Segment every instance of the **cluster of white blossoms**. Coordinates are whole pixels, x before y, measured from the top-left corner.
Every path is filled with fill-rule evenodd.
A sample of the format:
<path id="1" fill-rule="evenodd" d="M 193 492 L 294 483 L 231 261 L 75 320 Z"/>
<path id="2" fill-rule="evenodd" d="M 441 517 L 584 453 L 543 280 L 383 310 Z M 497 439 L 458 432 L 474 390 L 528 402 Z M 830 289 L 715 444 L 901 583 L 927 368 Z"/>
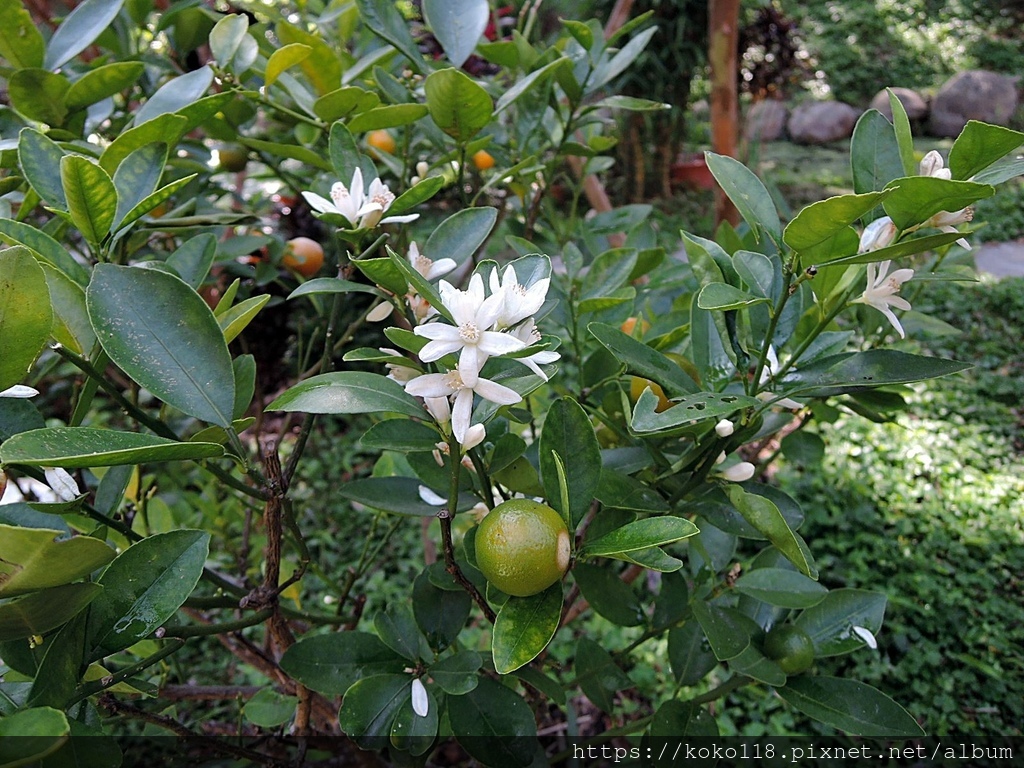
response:
<path id="1" fill-rule="evenodd" d="M 408 297 L 419 324 L 413 333 L 428 340 L 417 356 L 425 363 L 439 362 L 450 355 L 457 355 L 457 365 L 446 372 L 421 374 L 410 367 L 398 372 L 396 364 L 388 364 L 392 377 L 402 383 L 408 393 L 423 398 L 428 411 L 440 425 L 451 423 L 451 431 L 464 451 L 479 444 L 485 436 L 484 424 L 472 424 L 474 395 L 500 405 L 511 405 L 521 402 L 521 395 L 508 387 L 480 375 L 488 358 L 521 352 L 541 340 L 533 317 L 545 302 L 550 280 L 544 277 L 527 287 L 519 283 L 514 267 L 509 265 L 502 275 L 496 267 L 489 276 L 489 294 L 485 289 L 484 279 L 478 272 L 472 276 L 466 290 L 459 289 L 441 279 L 438 288 L 443 306 L 454 323 L 444 322 L 436 312 L 418 312 L 417 296 Z M 428 280 L 454 269 L 455 263 L 448 258 L 433 262 L 413 248 L 408 255 L 414 267 Z M 541 350 L 514 358 L 544 380 L 548 377 L 539 366 L 559 360 L 557 352 Z"/>
<path id="2" fill-rule="evenodd" d="M 353 229 L 373 228 L 380 224 L 409 222 L 418 218 L 418 213 L 384 218 L 383 215 L 395 200 L 395 196 L 379 177 L 373 179 L 368 188 L 364 190 L 364 182 L 361 170 L 356 168 L 349 186 L 339 181 L 332 186 L 329 200 L 311 191 L 303 191 L 302 195 L 316 212 L 327 214 L 338 214 L 348 221 Z"/>

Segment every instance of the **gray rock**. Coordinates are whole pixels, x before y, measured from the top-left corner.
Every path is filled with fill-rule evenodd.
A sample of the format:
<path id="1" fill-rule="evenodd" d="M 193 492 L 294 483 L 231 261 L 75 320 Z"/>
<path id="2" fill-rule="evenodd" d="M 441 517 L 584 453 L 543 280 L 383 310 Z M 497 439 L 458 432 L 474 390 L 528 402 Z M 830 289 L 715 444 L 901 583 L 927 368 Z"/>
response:
<path id="1" fill-rule="evenodd" d="M 794 142 L 804 144 L 823 144 L 848 138 L 852 132 L 860 113 L 857 109 L 845 103 L 833 101 L 822 101 L 818 102 L 805 102 L 794 109 L 787 126 L 790 137 Z"/>
<path id="2" fill-rule="evenodd" d="M 1016 108 L 1018 96 L 1017 89 L 1018 78 L 983 70 L 972 70 L 958 73 L 941 86 L 932 102 L 929 128 L 933 135 L 941 137 L 956 137 L 969 120 L 978 120 L 1005 126 Z"/>
<path id="3" fill-rule="evenodd" d="M 917 92 L 909 88 L 895 87 L 891 89 L 902 104 L 910 121 L 922 120 L 927 116 L 929 111 L 927 101 Z M 872 100 L 870 107 L 879 111 L 888 119 L 892 121 L 892 112 L 887 91 L 883 88 Z"/>
<path id="4" fill-rule="evenodd" d="M 789 111 L 783 102 L 773 99 L 766 99 L 753 104 L 747 113 L 745 120 L 744 135 L 747 141 L 754 142 L 768 142 L 780 140 L 783 135 Z"/>

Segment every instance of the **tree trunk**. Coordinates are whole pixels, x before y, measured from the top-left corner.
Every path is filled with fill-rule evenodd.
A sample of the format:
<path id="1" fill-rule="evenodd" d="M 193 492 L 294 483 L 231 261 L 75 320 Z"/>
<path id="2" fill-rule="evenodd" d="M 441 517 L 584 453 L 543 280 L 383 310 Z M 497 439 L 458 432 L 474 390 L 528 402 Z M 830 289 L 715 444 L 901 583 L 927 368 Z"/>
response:
<path id="1" fill-rule="evenodd" d="M 710 109 L 712 148 L 716 153 L 736 157 L 737 153 L 738 121 L 738 89 L 737 85 L 738 67 L 738 36 L 740 0 L 709 0 L 709 45 L 708 54 L 711 84 Z M 740 219 L 737 209 L 719 187 L 715 189 L 715 217 L 716 227 L 724 220 L 735 226 Z"/>

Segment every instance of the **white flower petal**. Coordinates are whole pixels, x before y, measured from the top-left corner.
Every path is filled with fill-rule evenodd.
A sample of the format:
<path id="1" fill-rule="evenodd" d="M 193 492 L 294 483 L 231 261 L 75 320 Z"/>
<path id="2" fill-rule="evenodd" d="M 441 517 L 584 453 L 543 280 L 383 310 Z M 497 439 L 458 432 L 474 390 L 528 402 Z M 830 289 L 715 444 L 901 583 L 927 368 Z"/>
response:
<path id="1" fill-rule="evenodd" d="M 732 482 L 743 482 L 752 478 L 755 472 L 755 467 L 752 463 L 746 462 L 740 462 L 722 471 L 721 476 L 725 479 Z"/>
<path id="2" fill-rule="evenodd" d="M 461 340 L 440 339 L 442 340 L 430 341 L 421 349 L 418 355 L 423 362 L 433 362 L 448 354 L 458 351 L 462 346 Z M 418 326 L 417 329 L 424 326 Z"/>
<path id="3" fill-rule="evenodd" d="M 470 450 L 480 444 L 484 439 L 486 435 L 486 431 L 483 424 L 473 424 L 466 432 L 463 440 L 461 444 L 463 452 Z"/>
<path id="4" fill-rule="evenodd" d="M 405 387 L 407 394 L 428 398 L 436 398 L 447 397 L 459 391 L 459 388 L 454 387 L 450 374 L 433 373 L 419 376 L 409 382 Z"/>
<path id="5" fill-rule="evenodd" d="M 403 215 L 399 215 L 387 217 L 380 220 L 379 224 L 400 223 L 407 223 L 415 220 L 419 218 L 419 214 L 407 214 Z"/>
<path id="6" fill-rule="evenodd" d="M 366 316 L 366 320 L 369 322 L 379 322 L 388 319 L 391 315 L 394 307 L 387 301 L 383 301 L 371 310 Z"/>
<path id="7" fill-rule="evenodd" d="M 458 267 L 457 263 L 454 259 L 448 258 L 443 258 L 431 262 L 430 266 L 425 277 L 428 281 L 432 281 L 452 271 Z"/>
<path id="8" fill-rule="evenodd" d="M 727 437 L 733 434 L 735 427 L 733 422 L 727 419 L 723 419 L 716 424 L 715 429 L 716 434 L 720 437 Z"/>
<path id="9" fill-rule="evenodd" d="M 44 469 L 44 475 L 48 484 L 62 501 L 72 501 L 80 495 L 80 490 L 76 482 L 72 476 L 62 468 L 52 468 L 48 467 Z"/>
<path id="10" fill-rule="evenodd" d="M 0 392 L 0 397 L 13 398 L 30 398 L 38 395 L 39 394 L 38 390 L 28 386 L 22 385 L 15 385 Z"/>
<path id="11" fill-rule="evenodd" d="M 446 506 L 447 502 L 445 498 L 440 496 L 427 486 L 423 485 L 418 485 L 418 494 L 422 501 L 432 506 L 442 507 Z"/>
<path id="12" fill-rule="evenodd" d="M 456 396 L 454 406 L 452 410 L 452 431 L 457 440 L 460 444 L 464 443 L 466 435 L 471 423 L 471 419 L 473 399 L 473 391 L 470 389 L 461 389 Z"/>
<path id="13" fill-rule="evenodd" d="M 481 351 L 489 355 L 497 356 L 517 351 L 526 347 L 525 343 L 511 334 L 492 331 L 485 331 L 480 334 L 480 339 L 477 344 Z"/>
<path id="14" fill-rule="evenodd" d="M 424 402 L 427 409 L 430 414 L 438 424 L 443 424 L 448 423 L 451 419 L 451 413 L 450 404 L 447 396 L 442 396 L 438 397 L 424 397 Z"/>
<path id="15" fill-rule="evenodd" d="M 858 626 L 853 626 L 853 632 L 861 641 L 871 649 L 877 649 L 877 643 L 876 639 L 871 631 L 864 627 Z"/>
<path id="16" fill-rule="evenodd" d="M 521 396 L 513 390 L 495 382 L 484 378 L 479 378 L 474 387 L 474 391 L 486 400 L 502 405 L 509 405 L 517 403 L 522 400 Z"/>
<path id="17" fill-rule="evenodd" d="M 412 681 L 412 706 L 416 715 L 420 717 L 426 717 L 429 712 L 429 701 L 426 689 L 418 677 Z"/>
<path id="18" fill-rule="evenodd" d="M 338 209 L 332 202 L 313 192 L 309 191 L 303 191 L 302 195 L 314 210 L 321 213 L 341 213 Z"/>

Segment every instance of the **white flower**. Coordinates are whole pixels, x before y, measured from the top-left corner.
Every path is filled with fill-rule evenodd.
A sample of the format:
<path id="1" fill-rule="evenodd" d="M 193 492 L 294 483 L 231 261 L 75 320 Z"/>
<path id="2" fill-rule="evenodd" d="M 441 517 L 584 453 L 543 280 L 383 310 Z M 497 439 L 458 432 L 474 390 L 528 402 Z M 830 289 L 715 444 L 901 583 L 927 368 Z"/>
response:
<path id="1" fill-rule="evenodd" d="M 755 467 L 752 463 L 746 462 L 739 462 L 722 471 L 720 474 L 723 478 L 731 482 L 743 482 L 753 478 L 755 471 Z"/>
<path id="2" fill-rule="evenodd" d="M 383 223 L 398 223 L 411 221 L 417 219 L 419 214 L 382 218 L 384 213 L 395 200 L 395 196 L 379 178 L 375 178 L 370 184 L 368 190 L 364 192 L 364 184 L 361 170 L 356 168 L 349 188 L 339 181 L 332 186 L 330 194 L 330 201 L 311 191 L 303 191 L 302 194 L 313 209 L 321 213 L 331 213 L 340 214 L 356 229 L 371 228 Z"/>
<path id="3" fill-rule="evenodd" d="M 410 308 L 417 322 L 422 323 L 431 317 L 437 314 L 436 308 L 431 305 L 430 302 L 418 294 L 410 293 L 406 298 Z"/>
<path id="4" fill-rule="evenodd" d="M 520 395 L 513 390 L 495 382 L 477 376 L 472 386 L 466 383 L 457 369 L 443 374 L 426 374 L 415 379 L 406 385 L 406 391 L 410 394 L 427 398 L 441 398 L 454 396 L 455 400 L 452 410 L 452 431 L 459 443 L 465 446 L 471 426 L 472 409 L 474 392 L 483 398 L 500 405 L 511 405 L 521 401 Z"/>
<path id="5" fill-rule="evenodd" d="M 451 408 L 447 396 L 439 397 L 425 397 L 424 401 L 426 409 L 438 424 L 447 424 L 451 419 Z"/>
<path id="6" fill-rule="evenodd" d="M 954 233 L 959 231 L 955 225 L 972 221 L 974 213 L 973 207 L 967 207 L 955 212 L 950 212 L 942 211 L 934 215 L 920 226 L 927 227 L 935 227 L 946 233 Z M 957 239 L 955 243 L 966 250 L 971 250 L 971 244 L 964 238 Z"/>
<path id="7" fill-rule="evenodd" d="M 894 223 L 890 217 L 884 216 L 872 222 L 865 227 L 860 239 L 858 253 L 864 253 L 877 250 L 888 246 L 893 242 L 898 231 Z"/>
<path id="8" fill-rule="evenodd" d="M 44 475 L 47 483 L 61 501 L 71 501 L 77 498 L 81 492 L 74 478 L 67 472 L 64 469 L 48 467 L 44 469 Z"/>
<path id="9" fill-rule="evenodd" d="M 408 364 L 410 362 L 401 353 L 391 348 L 380 348 L 380 351 L 403 361 L 394 363 L 386 362 L 385 365 L 388 371 L 387 377 L 403 385 L 420 375 L 420 371 Z"/>
<path id="10" fill-rule="evenodd" d="M 898 319 L 890 308 L 890 305 L 902 310 L 908 310 L 912 307 L 907 300 L 897 295 L 902 285 L 913 277 L 914 270 L 906 268 L 898 269 L 889 276 L 888 272 L 891 262 L 887 260 L 876 264 L 872 263 L 867 265 L 867 286 L 861 297 L 853 303 L 866 303 L 883 313 L 901 337 L 905 337 L 905 333 Z"/>
<path id="11" fill-rule="evenodd" d="M 449 311 L 454 321 L 454 326 L 438 322 L 417 326 L 414 330 L 415 334 L 431 339 L 420 352 L 418 357 L 425 362 L 435 361 L 448 354 L 461 350 L 458 369 L 465 386 L 474 387 L 480 370 L 489 356 L 506 354 L 523 348 L 525 344 L 512 335 L 489 330 L 493 325 L 501 309 L 502 294 L 493 294 L 485 299 L 483 281 L 479 274 L 474 274 L 466 291 L 458 290 L 443 280 L 438 285 L 443 304 Z"/>
<path id="12" fill-rule="evenodd" d="M 534 373 L 542 379 L 548 382 L 548 377 L 539 366 L 552 363 L 560 359 L 560 355 L 556 352 L 548 350 L 542 350 L 525 357 L 514 358 L 519 362 L 525 365 Z M 523 323 L 510 333 L 524 343 L 527 347 L 539 341 L 541 337 L 532 317 L 527 322 Z"/>
<path id="13" fill-rule="evenodd" d="M 412 682 L 412 692 L 411 690 L 412 706 L 415 714 L 420 717 L 426 717 L 429 712 L 429 701 L 426 689 L 419 678 L 415 678 Z"/>
<path id="14" fill-rule="evenodd" d="M 431 506 L 442 507 L 446 506 L 447 502 L 445 498 L 441 496 L 425 485 L 418 485 L 418 495 L 423 502 Z"/>
<path id="15" fill-rule="evenodd" d="M 491 273 L 489 281 L 492 294 L 501 296 L 501 307 L 495 321 L 496 327 L 501 329 L 510 327 L 535 314 L 544 303 L 550 284 L 550 278 L 540 279 L 528 288 L 520 284 L 513 266 L 507 265 L 503 278 L 499 278 L 499 272 L 495 268 Z"/>
<path id="16" fill-rule="evenodd" d="M 484 439 L 486 435 L 486 431 L 483 424 L 473 424 L 466 432 L 464 438 L 461 442 L 462 450 L 465 452 L 480 444 Z"/>
<path id="17" fill-rule="evenodd" d="M 33 388 L 23 385 L 15 385 L 0 392 L 0 397 L 9 398 L 30 398 L 38 395 L 40 393 Z"/>
<path id="18" fill-rule="evenodd" d="M 944 167 L 944 162 L 941 155 L 935 150 L 930 150 L 920 162 L 919 171 L 919 175 L 934 177 L 949 180 L 951 177 L 951 171 Z"/>
<path id="19" fill-rule="evenodd" d="M 715 429 L 716 434 L 720 437 L 727 437 L 733 434 L 735 429 L 735 426 L 733 422 L 727 419 L 723 419 L 716 424 Z"/>
<path id="20" fill-rule="evenodd" d="M 407 257 L 412 266 L 429 282 L 445 275 L 456 269 L 457 263 L 452 258 L 443 258 L 435 261 L 420 253 L 416 243 L 411 241 Z"/>
<path id="21" fill-rule="evenodd" d="M 853 626 L 853 633 L 866 645 L 873 650 L 877 648 L 877 642 L 872 632 L 866 628 L 859 626 Z"/>
<path id="22" fill-rule="evenodd" d="M 776 353 L 773 346 L 769 345 L 766 362 L 760 377 L 759 385 L 763 385 L 772 380 L 780 369 L 780 364 Z M 757 395 L 757 398 L 763 401 L 773 400 L 775 405 L 787 409 L 799 409 L 804 406 L 790 398 L 783 398 L 775 401 L 775 395 L 770 392 L 762 392 Z"/>

